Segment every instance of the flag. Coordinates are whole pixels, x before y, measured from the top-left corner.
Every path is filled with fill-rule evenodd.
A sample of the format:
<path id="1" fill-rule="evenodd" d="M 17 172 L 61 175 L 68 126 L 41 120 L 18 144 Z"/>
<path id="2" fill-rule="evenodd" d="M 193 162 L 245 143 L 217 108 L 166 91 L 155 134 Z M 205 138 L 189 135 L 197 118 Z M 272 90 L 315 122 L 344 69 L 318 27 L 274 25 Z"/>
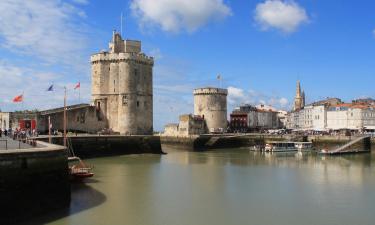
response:
<path id="1" fill-rule="evenodd" d="M 80 82 L 78 82 L 74 88 L 74 90 L 80 88 Z"/>
<path id="2" fill-rule="evenodd" d="M 14 96 L 13 101 L 15 103 L 24 101 L 23 100 L 23 94 L 20 95 L 15 97 Z"/>
<path id="3" fill-rule="evenodd" d="M 49 91 L 53 91 L 53 85 L 52 85 L 46 90 Z"/>
<path id="4" fill-rule="evenodd" d="M 221 75 L 218 75 L 217 78 L 219 80 L 221 80 Z"/>

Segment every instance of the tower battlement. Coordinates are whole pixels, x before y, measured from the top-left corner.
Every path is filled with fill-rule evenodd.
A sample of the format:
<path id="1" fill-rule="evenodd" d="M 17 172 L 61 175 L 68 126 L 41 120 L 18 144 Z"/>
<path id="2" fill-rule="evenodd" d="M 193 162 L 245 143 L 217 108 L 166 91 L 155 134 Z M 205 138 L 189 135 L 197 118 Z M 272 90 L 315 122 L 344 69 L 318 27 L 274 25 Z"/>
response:
<path id="1" fill-rule="evenodd" d="M 207 88 L 202 88 L 194 89 L 193 94 L 196 95 L 225 95 L 225 97 L 228 93 L 227 89 L 217 88 L 209 87 L 205 87 Z"/>

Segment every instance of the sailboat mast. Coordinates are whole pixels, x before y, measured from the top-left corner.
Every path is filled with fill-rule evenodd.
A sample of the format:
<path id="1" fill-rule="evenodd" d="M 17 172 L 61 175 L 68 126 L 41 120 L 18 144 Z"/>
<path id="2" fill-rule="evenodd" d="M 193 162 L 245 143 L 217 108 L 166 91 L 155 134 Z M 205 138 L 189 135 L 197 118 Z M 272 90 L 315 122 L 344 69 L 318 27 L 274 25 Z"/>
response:
<path id="1" fill-rule="evenodd" d="M 63 123 L 63 143 L 65 148 L 67 145 L 66 140 L 67 136 L 66 132 L 67 126 L 66 121 L 67 123 L 66 119 L 67 121 L 66 109 L 67 111 L 66 106 L 66 97 L 67 99 L 66 92 L 66 87 L 64 87 L 64 108 Z"/>

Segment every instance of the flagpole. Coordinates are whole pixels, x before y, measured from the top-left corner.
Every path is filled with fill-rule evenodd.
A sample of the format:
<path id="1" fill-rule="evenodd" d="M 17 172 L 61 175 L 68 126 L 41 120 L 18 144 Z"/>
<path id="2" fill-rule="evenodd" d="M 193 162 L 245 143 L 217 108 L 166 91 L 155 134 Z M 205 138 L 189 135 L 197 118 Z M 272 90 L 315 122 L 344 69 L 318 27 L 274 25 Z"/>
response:
<path id="1" fill-rule="evenodd" d="M 63 124 L 63 144 L 65 148 L 66 146 L 66 132 L 67 126 L 66 122 L 67 118 L 66 111 L 66 102 L 67 98 L 66 94 L 67 90 L 65 86 L 64 88 L 64 110 L 63 121 L 64 119 Z"/>
<path id="2" fill-rule="evenodd" d="M 79 105 L 81 103 L 80 92 L 81 88 L 79 86 Z M 79 80 L 79 84 L 80 86 L 80 82 Z"/>
<path id="3" fill-rule="evenodd" d="M 51 143 L 51 119 L 49 115 L 48 118 L 48 123 L 49 137 L 49 143 Z"/>
<path id="4" fill-rule="evenodd" d="M 121 11 L 121 19 L 120 17 L 121 20 L 120 25 L 121 23 L 121 27 L 120 30 L 121 28 L 121 33 L 120 33 L 122 37 L 123 27 L 123 14 Z"/>
<path id="5" fill-rule="evenodd" d="M 24 90 L 22 93 L 22 110 L 20 111 L 24 110 Z"/>

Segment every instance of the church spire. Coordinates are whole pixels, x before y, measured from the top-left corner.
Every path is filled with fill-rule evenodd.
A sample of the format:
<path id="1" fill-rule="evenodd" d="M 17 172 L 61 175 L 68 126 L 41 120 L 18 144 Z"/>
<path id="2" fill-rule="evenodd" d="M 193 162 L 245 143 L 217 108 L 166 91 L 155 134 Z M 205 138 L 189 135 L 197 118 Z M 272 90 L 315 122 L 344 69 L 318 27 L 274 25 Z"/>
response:
<path id="1" fill-rule="evenodd" d="M 301 91 L 301 87 L 299 79 L 297 82 L 296 93 L 294 104 L 294 110 L 299 110 L 303 108 L 304 106 L 304 92 Z"/>

